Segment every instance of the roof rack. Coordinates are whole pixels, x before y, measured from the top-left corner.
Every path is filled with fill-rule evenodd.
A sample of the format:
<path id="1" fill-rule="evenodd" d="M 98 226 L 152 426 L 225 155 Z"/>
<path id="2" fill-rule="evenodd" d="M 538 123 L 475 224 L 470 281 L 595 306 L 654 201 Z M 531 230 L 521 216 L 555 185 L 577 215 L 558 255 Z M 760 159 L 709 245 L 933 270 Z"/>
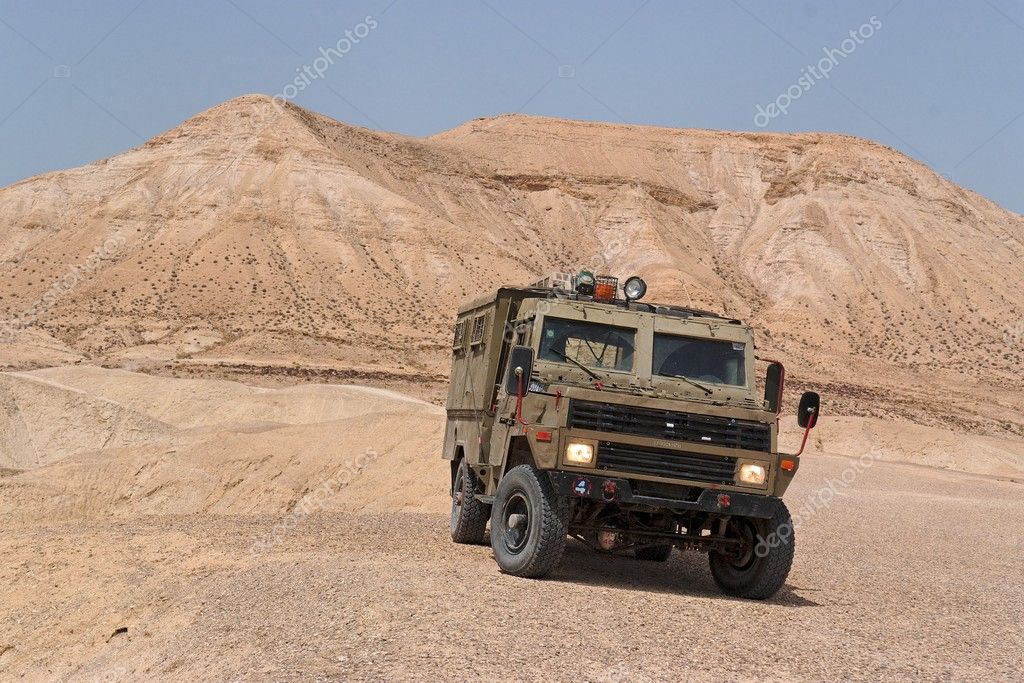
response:
<path id="1" fill-rule="evenodd" d="M 566 295 L 566 299 L 587 300 L 591 298 L 578 296 L 576 289 L 577 281 L 577 274 L 568 272 L 555 272 L 524 286 L 520 287 L 510 287 L 511 289 L 551 291 Z M 674 305 L 632 301 L 630 305 L 647 312 L 681 318 L 698 317 L 712 318 L 739 325 L 741 321 L 715 312 L 697 308 Z M 616 299 L 614 303 L 622 305 L 625 301 Z"/>
<path id="2" fill-rule="evenodd" d="M 557 291 L 563 291 L 569 293 L 576 293 L 577 275 L 573 273 L 563 272 L 556 272 L 527 285 L 526 288 L 533 289 L 551 289 Z"/>
<path id="3" fill-rule="evenodd" d="M 725 321 L 732 324 L 743 324 L 740 320 L 731 318 L 714 312 L 696 308 L 652 303 L 641 303 L 637 305 L 647 307 L 649 312 L 657 314 L 683 318 L 692 317 L 707 317 Z"/>

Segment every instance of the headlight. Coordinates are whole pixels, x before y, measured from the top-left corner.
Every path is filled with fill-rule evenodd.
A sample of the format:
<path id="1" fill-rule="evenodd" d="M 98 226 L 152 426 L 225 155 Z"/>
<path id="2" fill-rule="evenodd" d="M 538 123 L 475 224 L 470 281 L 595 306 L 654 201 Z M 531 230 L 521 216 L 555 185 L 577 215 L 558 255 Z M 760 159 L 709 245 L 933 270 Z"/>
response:
<path id="1" fill-rule="evenodd" d="M 752 463 L 744 463 L 740 465 L 738 479 L 740 483 L 752 485 L 761 485 L 765 483 L 766 479 L 767 471 L 765 467 L 761 465 Z"/>
<path id="2" fill-rule="evenodd" d="M 581 442 L 569 442 L 566 447 L 565 456 L 565 463 L 580 466 L 590 466 L 594 464 L 594 448 L 593 444 Z"/>

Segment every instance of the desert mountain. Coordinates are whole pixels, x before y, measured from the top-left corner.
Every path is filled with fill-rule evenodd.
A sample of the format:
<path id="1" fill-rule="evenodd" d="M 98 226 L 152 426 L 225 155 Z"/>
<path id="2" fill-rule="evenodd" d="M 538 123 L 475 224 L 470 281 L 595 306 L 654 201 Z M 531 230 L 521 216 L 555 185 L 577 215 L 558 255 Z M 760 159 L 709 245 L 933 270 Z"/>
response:
<path id="1" fill-rule="evenodd" d="M 1024 403 L 1019 390 L 1024 341 L 1024 294 L 1021 289 L 1024 220 L 887 147 L 851 137 L 826 134 L 752 134 L 601 124 L 514 115 L 473 121 L 425 140 L 358 128 L 261 96 L 244 96 L 212 109 L 130 151 L 80 168 L 35 177 L 0 190 L 0 320 L 8 319 L 0 351 L 5 367 L 20 369 L 77 362 L 194 376 L 261 375 L 370 383 L 437 398 L 447 373 L 449 331 L 457 303 L 502 283 L 526 283 L 546 273 L 584 267 L 619 275 L 642 274 L 651 286 L 649 298 L 724 311 L 758 326 L 760 353 L 785 360 L 794 385 L 820 387 L 832 414 L 904 420 L 995 436 L 1024 435 Z"/>

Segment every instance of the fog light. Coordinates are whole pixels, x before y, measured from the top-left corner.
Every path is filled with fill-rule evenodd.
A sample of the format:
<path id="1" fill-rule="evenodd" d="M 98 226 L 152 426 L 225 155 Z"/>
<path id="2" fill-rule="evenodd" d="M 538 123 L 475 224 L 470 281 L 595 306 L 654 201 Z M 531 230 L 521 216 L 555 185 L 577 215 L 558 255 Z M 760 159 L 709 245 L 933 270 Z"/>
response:
<path id="1" fill-rule="evenodd" d="M 565 455 L 565 463 L 580 466 L 589 466 L 594 464 L 594 447 L 591 443 L 575 442 L 571 442 L 567 444 Z"/>
<path id="2" fill-rule="evenodd" d="M 766 468 L 762 465 L 750 463 L 744 463 L 740 465 L 738 478 L 741 483 L 753 485 L 762 485 L 766 480 Z"/>

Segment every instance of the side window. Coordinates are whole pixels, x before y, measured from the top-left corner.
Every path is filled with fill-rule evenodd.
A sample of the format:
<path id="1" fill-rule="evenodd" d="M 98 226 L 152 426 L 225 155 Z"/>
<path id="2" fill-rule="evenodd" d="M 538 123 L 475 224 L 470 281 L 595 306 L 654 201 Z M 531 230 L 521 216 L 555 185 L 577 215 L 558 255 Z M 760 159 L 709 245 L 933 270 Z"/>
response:
<path id="1" fill-rule="evenodd" d="M 486 322 L 486 314 L 482 314 L 475 317 L 472 322 L 472 330 L 470 344 L 472 346 L 477 346 L 483 344 Z"/>
<path id="2" fill-rule="evenodd" d="M 454 331 L 454 337 L 452 347 L 453 351 L 458 351 L 464 349 L 465 340 L 466 322 L 465 320 L 461 320 L 456 323 Z"/>

